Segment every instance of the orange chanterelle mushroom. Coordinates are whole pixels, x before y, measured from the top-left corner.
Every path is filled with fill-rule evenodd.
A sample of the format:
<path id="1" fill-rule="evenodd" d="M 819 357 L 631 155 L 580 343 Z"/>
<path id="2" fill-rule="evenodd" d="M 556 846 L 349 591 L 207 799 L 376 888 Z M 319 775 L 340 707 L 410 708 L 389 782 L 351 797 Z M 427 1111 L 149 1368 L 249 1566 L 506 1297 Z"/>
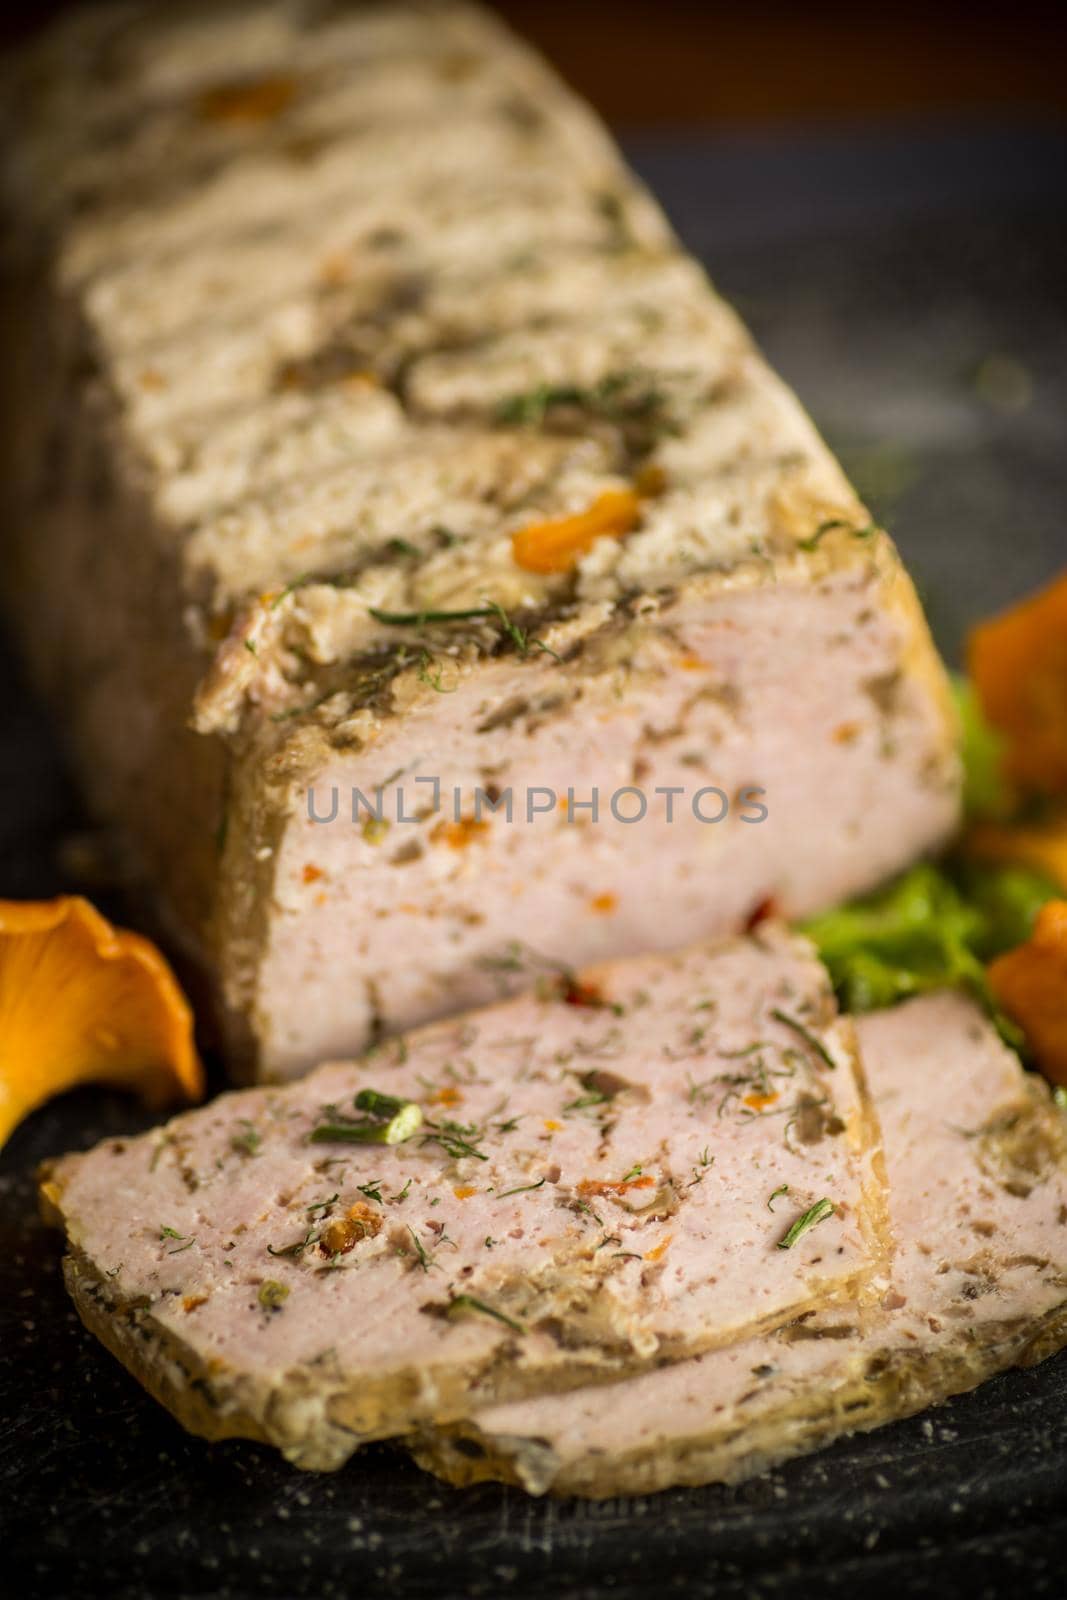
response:
<path id="1" fill-rule="evenodd" d="M 1007 742 L 1005 761 L 1008 774 L 1025 788 L 1041 794 L 1067 793 L 1067 572 L 1039 592 L 975 628 L 968 639 L 968 666 L 985 715 Z"/>
<path id="2" fill-rule="evenodd" d="M 1030 940 L 996 958 L 987 969 L 991 991 L 1004 1010 L 1023 1030 L 1040 1070 L 1055 1083 L 1067 1086 L 1067 901 L 1057 900 L 1047 902 L 1039 913 Z"/>
<path id="3" fill-rule="evenodd" d="M 82 897 L 68 896 L 45 902 L 0 901 L 0 1145 L 24 1116 L 52 1096 L 84 1082 L 109 1083 L 136 1091 L 151 1106 L 203 1097 L 203 1070 L 194 1045 L 192 1013 L 170 968 L 153 944 L 137 934 L 115 928 Z"/>

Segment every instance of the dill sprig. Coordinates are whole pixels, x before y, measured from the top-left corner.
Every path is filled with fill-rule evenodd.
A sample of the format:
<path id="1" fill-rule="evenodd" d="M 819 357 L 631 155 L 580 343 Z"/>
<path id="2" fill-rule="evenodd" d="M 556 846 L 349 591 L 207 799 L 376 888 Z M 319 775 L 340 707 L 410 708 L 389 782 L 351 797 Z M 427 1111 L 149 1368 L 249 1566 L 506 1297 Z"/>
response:
<path id="1" fill-rule="evenodd" d="M 835 1214 L 836 1208 L 832 1200 L 823 1197 L 794 1221 L 778 1243 L 778 1249 L 790 1249 L 802 1235 L 824 1220 Z"/>
<path id="2" fill-rule="evenodd" d="M 543 1175 L 540 1179 L 533 1183 L 517 1186 L 505 1191 L 500 1192 L 496 1198 L 505 1198 L 519 1193 L 532 1191 L 540 1188 L 546 1183 L 546 1179 Z"/>
<path id="3" fill-rule="evenodd" d="M 313 1228 L 309 1226 L 302 1238 L 295 1241 L 286 1246 L 275 1249 L 272 1245 L 267 1244 L 267 1253 L 273 1257 L 278 1258 L 289 1257 L 294 1258 L 302 1254 L 308 1246 L 316 1241 Z"/>
<path id="4" fill-rule="evenodd" d="M 420 627 L 433 624 L 468 620 L 489 619 L 495 617 L 500 608 L 487 605 L 477 607 L 458 609 L 428 609 L 410 612 L 396 612 L 370 607 L 368 612 L 376 621 L 389 626 L 405 626 Z"/>
<path id="5" fill-rule="evenodd" d="M 181 1253 L 190 1248 L 196 1241 L 196 1236 L 185 1236 L 168 1226 L 162 1225 L 159 1237 L 161 1241 L 167 1239 L 179 1241 L 177 1248 L 165 1252 L 169 1255 Z"/>
<path id="6" fill-rule="evenodd" d="M 771 1010 L 770 1016 L 796 1033 L 823 1062 L 830 1070 L 836 1070 L 836 1063 L 823 1043 L 803 1022 L 777 1007 Z"/>
<path id="7" fill-rule="evenodd" d="M 249 1157 L 253 1157 L 259 1154 L 263 1136 L 249 1119 L 243 1118 L 240 1121 L 244 1131 L 231 1136 L 230 1147 L 236 1152 Z"/>
<path id="8" fill-rule="evenodd" d="M 484 1161 L 489 1158 L 478 1148 L 476 1141 L 482 1137 L 482 1130 L 475 1125 L 465 1125 L 452 1120 L 439 1123 L 426 1122 L 425 1126 L 429 1131 L 422 1137 L 422 1144 L 438 1143 L 452 1159 L 472 1158 Z"/>
<path id="9" fill-rule="evenodd" d="M 464 1311 L 473 1311 L 493 1318 L 519 1334 L 525 1334 L 526 1330 L 525 1326 L 505 1313 L 474 1296 L 469 1294 L 461 1294 L 451 1297 L 445 1315 L 451 1317 Z"/>
<path id="10" fill-rule="evenodd" d="M 424 1273 L 428 1273 L 433 1263 L 433 1258 L 426 1250 L 422 1242 L 413 1228 L 409 1226 L 408 1230 L 413 1240 L 419 1265 Z"/>
<path id="11" fill-rule="evenodd" d="M 427 609 L 408 612 L 394 612 L 370 606 L 369 614 L 383 625 L 401 627 L 423 627 L 431 625 L 473 620 L 496 621 L 521 656 L 525 657 L 533 650 L 541 651 L 559 660 L 559 655 L 542 641 L 531 637 L 529 631 L 521 627 L 498 602 L 488 601 L 481 606 L 456 609 Z M 420 671 L 435 688 L 439 686 L 429 675 L 431 661 L 427 660 L 425 651 Z"/>

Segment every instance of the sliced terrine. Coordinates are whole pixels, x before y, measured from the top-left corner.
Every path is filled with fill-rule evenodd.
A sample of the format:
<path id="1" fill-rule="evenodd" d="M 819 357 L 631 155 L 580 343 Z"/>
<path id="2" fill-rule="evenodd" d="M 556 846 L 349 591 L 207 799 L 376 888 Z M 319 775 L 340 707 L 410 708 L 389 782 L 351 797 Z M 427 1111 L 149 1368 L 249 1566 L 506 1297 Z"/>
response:
<path id="1" fill-rule="evenodd" d="M 877 1306 L 803 1316 L 771 1336 L 740 1343 L 611 1388 L 498 1406 L 453 1430 L 426 1437 L 415 1447 L 419 1461 L 458 1483 L 499 1476 L 531 1490 L 603 1496 L 743 1477 L 856 1429 L 868 1429 L 968 1390 L 1000 1370 L 1041 1359 L 1067 1343 L 1067 1141 L 1064 1120 L 1041 1081 L 1024 1073 L 973 1003 L 946 992 L 860 1019 L 857 1029 L 864 1066 L 883 1128 L 895 1249 L 891 1285 Z"/>
<path id="2" fill-rule="evenodd" d="M 233 1092 L 138 1139 L 111 1141 L 53 1164 L 42 1180 L 46 1213 L 67 1231 L 66 1281 L 85 1323 L 187 1427 L 211 1437 L 241 1435 L 269 1441 L 305 1468 L 338 1467 L 362 1441 L 462 1417 L 492 1401 L 602 1381 L 744 1338 L 875 1289 L 886 1269 L 884 1171 L 848 1018 L 838 1017 L 823 969 L 806 944 L 770 927 L 742 941 L 592 969 L 580 978 L 545 978 L 537 991 L 383 1045 L 360 1062 L 325 1066 L 295 1085 Z"/>
<path id="3" fill-rule="evenodd" d="M 234 1060 L 271 1079 L 531 981 L 534 973 L 733 932 L 766 908 L 802 915 L 870 885 L 945 839 L 957 814 L 958 772 L 946 685 L 907 574 L 810 425 L 589 115 L 531 53 L 484 13 L 464 6 L 279 4 L 254 8 L 104 7 L 69 18 L 12 70 L 7 200 L 16 224 L 8 265 L 7 575 L 25 653 L 65 718 L 91 800 L 135 841 L 170 919 L 222 994 Z"/>

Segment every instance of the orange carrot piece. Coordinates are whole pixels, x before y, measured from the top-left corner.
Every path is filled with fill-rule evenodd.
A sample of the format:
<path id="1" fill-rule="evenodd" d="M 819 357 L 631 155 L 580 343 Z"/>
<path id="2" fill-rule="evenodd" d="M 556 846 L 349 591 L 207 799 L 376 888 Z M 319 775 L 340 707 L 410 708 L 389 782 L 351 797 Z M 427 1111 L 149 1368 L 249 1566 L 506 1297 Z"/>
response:
<path id="1" fill-rule="evenodd" d="M 290 76 L 275 75 L 219 84 L 201 93 L 196 106 L 201 120 L 222 124 L 255 126 L 275 119 L 292 103 L 297 91 L 297 81 Z"/>
<path id="2" fill-rule="evenodd" d="M 516 531 L 512 539 L 513 559 L 526 570 L 546 575 L 568 573 L 601 536 L 622 537 L 632 529 L 639 515 L 639 495 L 631 489 L 615 489 L 601 493 L 586 510 L 569 516 L 528 525 Z"/>

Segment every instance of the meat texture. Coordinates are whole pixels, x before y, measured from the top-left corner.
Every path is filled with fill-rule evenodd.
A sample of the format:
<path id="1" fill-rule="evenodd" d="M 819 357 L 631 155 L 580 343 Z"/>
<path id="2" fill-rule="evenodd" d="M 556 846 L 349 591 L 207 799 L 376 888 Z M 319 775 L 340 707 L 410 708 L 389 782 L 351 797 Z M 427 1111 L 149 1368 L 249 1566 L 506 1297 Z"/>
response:
<path id="1" fill-rule="evenodd" d="M 674 1485 L 737 1480 L 852 1431 L 871 1428 L 944 1400 L 1011 1366 L 1040 1360 L 1067 1343 L 1067 1140 L 1063 1118 L 1040 1080 L 1025 1073 L 974 1005 L 959 995 L 941 992 L 858 1020 L 862 1059 L 883 1128 L 895 1248 L 891 1284 L 878 1305 L 805 1314 L 777 1332 L 715 1351 L 612 1387 L 492 1407 L 453 1431 L 427 1435 L 415 1445 L 417 1460 L 455 1482 L 501 1477 L 531 1490 L 599 1496 L 652 1491 Z"/>
<path id="2" fill-rule="evenodd" d="M 806 944 L 770 927 L 755 938 L 591 970 L 579 980 L 546 975 L 540 990 L 457 1021 L 436 1023 L 355 1063 L 326 1065 L 297 1085 L 232 1093 L 139 1139 L 114 1141 L 56 1163 L 43 1177 L 45 1211 L 67 1231 L 66 1281 L 84 1321 L 154 1394 L 196 1433 L 266 1439 L 302 1467 L 335 1468 L 364 1440 L 458 1419 L 496 1400 L 595 1383 L 724 1344 L 866 1294 L 885 1269 L 884 1177 L 849 1020 L 837 1016 L 823 970 Z M 383 1127 L 353 1105 L 366 1089 L 418 1104 L 424 1117 L 402 1143 L 360 1142 Z"/>

